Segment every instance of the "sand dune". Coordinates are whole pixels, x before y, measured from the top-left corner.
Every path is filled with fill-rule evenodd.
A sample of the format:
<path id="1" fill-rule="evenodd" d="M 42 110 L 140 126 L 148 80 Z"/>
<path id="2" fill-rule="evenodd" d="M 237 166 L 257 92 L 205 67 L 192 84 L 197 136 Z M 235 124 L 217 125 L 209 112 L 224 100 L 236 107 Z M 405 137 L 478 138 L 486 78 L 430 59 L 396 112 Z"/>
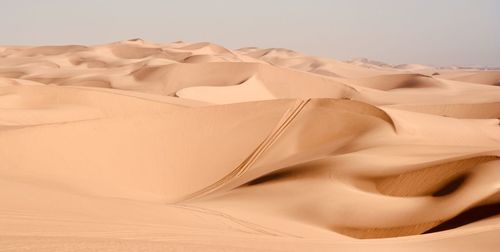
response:
<path id="1" fill-rule="evenodd" d="M 500 71 L 480 71 L 482 72 L 477 72 L 467 73 L 467 72 L 459 74 L 452 74 L 450 79 L 468 82 L 482 84 L 500 86 Z"/>
<path id="2" fill-rule="evenodd" d="M 410 89 L 419 88 L 438 88 L 442 86 L 440 82 L 428 76 L 423 75 L 419 74 L 395 74 L 391 75 L 384 75 L 358 79 L 354 83 L 357 85 L 387 91 L 395 89 L 412 88 Z"/>
<path id="3" fill-rule="evenodd" d="M 0 244 L 0 251 L 161 251 L 178 249 L 189 251 L 474 251 L 498 251 L 500 224 L 500 91 L 497 71 L 440 69 L 412 64 L 394 66 L 364 59 L 345 62 L 309 56 L 286 49 L 247 48 L 231 50 L 215 44 L 177 42 L 157 45 L 137 38 L 103 45 L 19 46 L 0 46 Z"/>

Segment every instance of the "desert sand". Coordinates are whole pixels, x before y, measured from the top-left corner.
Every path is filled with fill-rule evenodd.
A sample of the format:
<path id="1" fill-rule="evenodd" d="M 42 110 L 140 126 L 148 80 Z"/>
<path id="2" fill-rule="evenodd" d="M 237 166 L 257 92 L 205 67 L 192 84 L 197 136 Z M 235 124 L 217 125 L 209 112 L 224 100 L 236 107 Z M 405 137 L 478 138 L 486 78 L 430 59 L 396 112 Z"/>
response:
<path id="1" fill-rule="evenodd" d="M 0 251 L 357 251 L 499 251 L 500 240 L 500 71 L 456 68 L 442 68 L 413 64 L 395 66 L 368 60 L 343 61 L 309 56 L 286 49 L 247 48 L 231 50 L 215 44 L 179 42 L 159 44 L 134 39 L 102 45 L 26 46 L 0 46 Z"/>

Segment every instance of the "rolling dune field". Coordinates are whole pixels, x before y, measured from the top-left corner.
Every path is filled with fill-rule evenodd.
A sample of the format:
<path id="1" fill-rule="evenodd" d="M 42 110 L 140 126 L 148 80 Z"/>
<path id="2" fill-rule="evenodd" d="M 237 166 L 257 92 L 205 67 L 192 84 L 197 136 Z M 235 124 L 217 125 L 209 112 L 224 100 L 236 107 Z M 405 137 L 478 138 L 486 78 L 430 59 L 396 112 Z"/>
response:
<path id="1" fill-rule="evenodd" d="M 0 251 L 358 251 L 500 251 L 500 71 L 456 68 L 439 68 L 414 64 L 394 66 L 367 60 L 342 61 L 305 55 L 286 49 L 246 48 L 231 50 L 215 44 L 178 42 L 161 44 L 132 39 L 103 45 L 25 46 L 0 46 Z"/>

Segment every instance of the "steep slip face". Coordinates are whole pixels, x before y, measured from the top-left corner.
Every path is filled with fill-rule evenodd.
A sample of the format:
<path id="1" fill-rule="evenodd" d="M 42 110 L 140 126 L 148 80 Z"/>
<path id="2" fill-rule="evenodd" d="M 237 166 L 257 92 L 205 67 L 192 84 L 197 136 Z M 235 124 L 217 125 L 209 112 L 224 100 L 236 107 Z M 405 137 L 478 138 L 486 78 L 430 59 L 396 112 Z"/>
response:
<path id="1" fill-rule="evenodd" d="M 233 51 L 211 43 L 184 43 L 156 44 L 135 39 L 105 45 L 81 46 L 0 47 L 0 251 L 163 251 L 168 249 L 251 251 L 333 251 L 497 251 L 500 232 L 500 89 L 496 84 L 497 72 L 450 70 L 443 71 L 429 68 L 379 66 L 311 57 L 285 49 L 247 48 Z"/>

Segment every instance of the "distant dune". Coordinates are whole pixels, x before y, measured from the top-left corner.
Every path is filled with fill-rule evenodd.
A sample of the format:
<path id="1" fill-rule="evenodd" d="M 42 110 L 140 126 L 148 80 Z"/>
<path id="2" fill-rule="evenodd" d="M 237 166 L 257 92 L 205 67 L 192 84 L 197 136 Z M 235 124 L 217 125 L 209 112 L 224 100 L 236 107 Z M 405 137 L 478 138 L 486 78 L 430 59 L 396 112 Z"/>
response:
<path id="1" fill-rule="evenodd" d="M 500 240 L 500 71 L 463 68 L 440 68 L 415 64 L 393 65 L 366 59 L 343 61 L 309 56 L 283 48 L 260 49 L 251 47 L 232 51 L 216 44 L 179 42 L 160 44 L 134 39 L 104 45 L 22 46 L 0 46 L 0 251 L 364 251 L 499 251 Z"/>

